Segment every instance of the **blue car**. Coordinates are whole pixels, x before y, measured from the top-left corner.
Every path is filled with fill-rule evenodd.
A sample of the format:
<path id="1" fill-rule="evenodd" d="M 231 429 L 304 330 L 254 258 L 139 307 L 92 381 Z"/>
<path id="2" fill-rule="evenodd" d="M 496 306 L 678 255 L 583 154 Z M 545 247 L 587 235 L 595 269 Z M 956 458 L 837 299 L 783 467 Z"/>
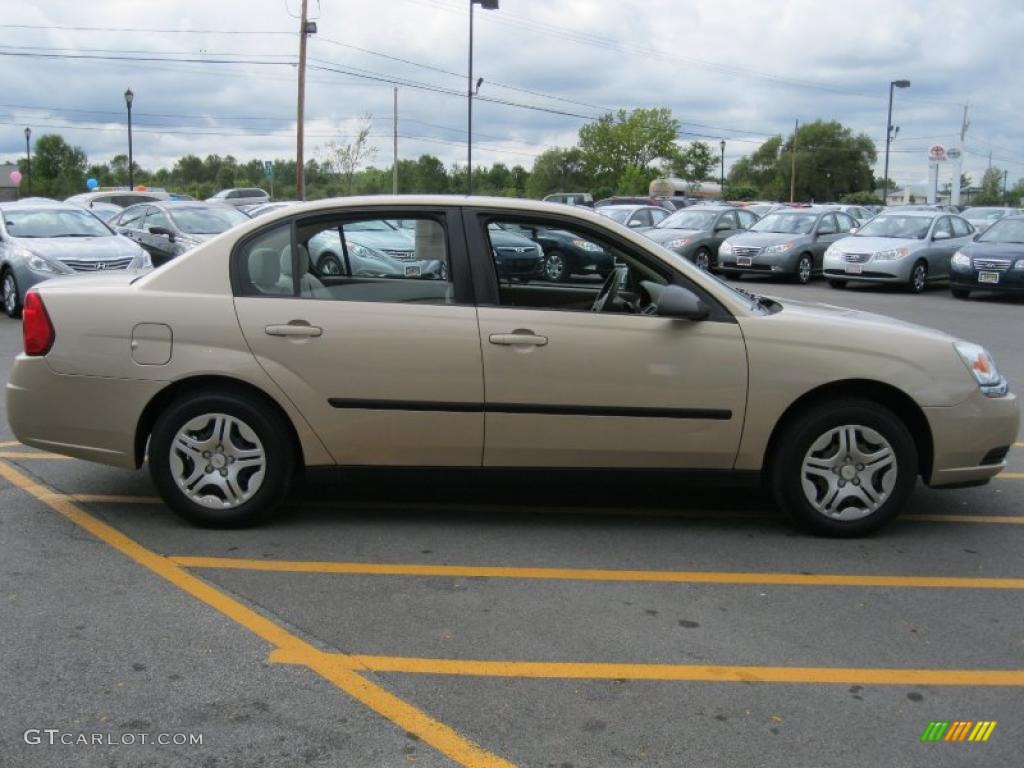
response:
<path id="1" fill-rule="evenodd" d="M 1024 294 L 1024 215 L 1016 215 L 1000 219 L 953 255 L 950 262 L 950 283 L 953 296 L 962 299 L 968 299 L 972 291 L 994 291 Z"/>

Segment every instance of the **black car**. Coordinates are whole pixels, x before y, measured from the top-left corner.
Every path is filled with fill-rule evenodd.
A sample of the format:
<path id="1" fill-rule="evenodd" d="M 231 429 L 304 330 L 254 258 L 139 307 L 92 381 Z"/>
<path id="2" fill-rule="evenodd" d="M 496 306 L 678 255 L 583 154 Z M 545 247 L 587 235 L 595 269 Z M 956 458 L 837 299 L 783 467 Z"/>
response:
<path id="1" fill-rule="evenodd" d="M 950 283 L 953 296 L 962 299 L 968 299 L 971 292 L 980 290 L 1024 293 L 1024 215 L 1003 217 L 952 256 L 950 263 Z"/>
<path id="2" fill-rule="evenodd" d="M 210 238 L 250 219 L 246 214 L 229 205 L 182 201 L 141 203 L 125 209 L 111 224 L 118 232 L 139 244 L 149 253 L 155 266 L 159 266 Z"/>
<path id="3" fill-rule="evenodd" d="M 545 260 L 543 250 L 539 244 L 523 234 L 505 229 L 497 224 L 492 224 L 487 228 L 498 276 L 502 279 L 514 279 L 521 282 L 527 282 L 532 279 L 541 277 L 544 271 Z"/>
<path id="4" fill-rule="evenodd" d="M 502 226 L 505 231 L 517 233 L 539 244 L 544 254 L 544 276 L 549 280 L 555 282 L 565 282 L 575 275 L 581 276 L 598 274 L 604 279 L 613 271 L 615 259 L 613 255 L 597 244 L 582 238 L 578 235 L 565 230 L 549 228 L 528 228 L 507 224 Z"/>

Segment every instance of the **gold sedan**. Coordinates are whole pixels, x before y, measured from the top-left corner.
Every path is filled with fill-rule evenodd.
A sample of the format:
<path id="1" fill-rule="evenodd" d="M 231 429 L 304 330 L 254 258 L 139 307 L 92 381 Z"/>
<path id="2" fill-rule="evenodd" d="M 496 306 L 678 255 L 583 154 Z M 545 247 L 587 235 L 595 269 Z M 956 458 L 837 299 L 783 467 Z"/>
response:
<path id="1" fill-rule="evenodd" d="M 524 200 L 405 196 L 329 200 L 287 207 L 229 231 L 149 274 L 45 281 L 26 296 L 24 312 L 25 347 L 7 383 L 8 414 L 15 436 L 28 445 L 110 465 L 148 468 L 166 504 L 190 521 L 207 526 L 239 526 L 263 521 L 280 506 L 301 466 L 484 467 L 641 469 L 728 473 L 768 483 L 779 505 L 816 532 L 842 537 L 874 531 L 901 510 L 918 477 L 936 488 L 985 483 L 1001 470 L 1018 430 L 1018 405 L 985 349 L 932 330 L 846 309 L 756 297 L 729 286 L 640 235 L 586 210 Z M 535 247 L 518 242 L 552 235 L 614 256 L 611 273 L 555 283 L 535 277 Z M 369 241 L 364 233 L 383 221 L 410 236 Z M 522 235 L 514 244 L 491 242 L 492 227 Z M 316 244 L 337 243 L 330 255 Z"/>

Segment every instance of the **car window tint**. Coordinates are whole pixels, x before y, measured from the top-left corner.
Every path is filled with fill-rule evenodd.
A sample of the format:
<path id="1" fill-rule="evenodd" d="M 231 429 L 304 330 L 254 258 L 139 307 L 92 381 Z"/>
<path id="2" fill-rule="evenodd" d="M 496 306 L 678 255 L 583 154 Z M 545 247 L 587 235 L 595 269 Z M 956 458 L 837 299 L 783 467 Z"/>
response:
<path id="1" fill-rule="evenodd" d="M 171 225 L 166 213 L 155 207 L 150 207 L 144 223 L 143 228 L 148 231 L 152 227 L 156 226 L 170 229 Z"/>
<path id="2" fill-rule="evenodd" d="M 960 237 L 970 234 L 970 227 L 967 221 L 958 217 L 952 217 L 952 224 L 955 236 Z"/>
<path id="3" fill-rule="evenodd" d="M 134 229 L 138 229 L 144 216 L 147 212 L 149 206 L 135 206 L 125 211 L 118 220 L 118 226 Z"/>
<path id="4" fill-rule="evenodd" d="M 740 226 L 744 229 L 748 229 L 756 223 L 757 219 L 756 215 L 748 211 L 738 211 L 737 214 L 740 221 Z"/>
<path id="5" fill-rule="evenodd" d="M 454 304 L 454 292 L 450 277 L 447 232 L 440 220 L 427 216 L 411 218 L 404 214 L 407 228 L 391 226 L 386 220 L 398 218 L 393 214 L 370 218 L 338 217 L 318 217 L 298 221 L 295 260 L 301 297 L 314 299 L 377 302 L 443 304 Z M 293 264 L 290 253 L 282 254 L 281 269 L 291 278 Z"/>
<path id="6" fill-rule="evenodd" d="M 236 290 L 239 296 L 295 296 L 295 290 L 290 268 L 286 276 L 281 268 L 283 252 L 290 265 L 291 243 L 291 223 L 285 222 L 262 232 L 244 243 L 235 253 L 233 259 L 236 281 Z"/>
<path id="7" fill-rule="evenodd" d="M 933 237 L 940 233 L 945 233 L 952 237 L 953 233 L 949 216 L 940 217 L 933 230 Z"/>
<path id="8" fill-rule="evenodd" d="M 658 224 L 670 215 L 671 211 L 664 209 L 659 210 L 651 212 L 652 220 L 653 224 Z"/>
<path id="9" fill-rule="evenodd" d="M 818 226 L 818 234 L 821 235 L 833 234 L 837 232 L 836 225 L 836 220 L 834 214 L 829 214 L 822 216 Z"/>
<path id="10" fill-rule="evenodd" d="M 847 214 L 841 212 L 836 214 L 836 218 L 838 223 L 838 232 L 847 232 L 852 228 L 857 226 L 854 218 Z"/>
<path id="11" fill-rule="evenodd" d="M 739 227 L 738 223 L 737 214 L 733 211 L 729 211 L 721 216 L 715 228 L 727 226 L 730 229 L 735 229 Z"/>

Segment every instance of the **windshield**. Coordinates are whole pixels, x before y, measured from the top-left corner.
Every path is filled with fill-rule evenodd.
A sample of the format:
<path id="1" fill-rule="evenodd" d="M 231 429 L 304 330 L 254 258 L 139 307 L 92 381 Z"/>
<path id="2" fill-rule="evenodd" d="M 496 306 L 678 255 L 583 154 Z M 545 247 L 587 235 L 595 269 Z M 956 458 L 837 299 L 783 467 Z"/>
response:
<path id="1" fill-rule="evenodd" d="M 891 214 L 877 216 L 862 226 L 854 236 L 859 237 L 879 237 L 909 239 L 924 239 L 933 220 L 933 217 L 921 216 L 904 216 Z"/>
<path id="2" fill-rule="evenodd" d="M 219 234 L 237 225 L 250 220 L 247 215 L 234 209 L 228 208 L 188 207 L 190 208 L 177 208 L 168 212 L 178 229 L 189 234 Z"/>
<path id="3" fill-rule="evenodd" d="M 95 216 L 83 210 L 39 209 L 17 211 L 8 209 L 3 211 L 4 223 L 9 235 L 19 238 L 101 237 L 115 234 Z"/>
<path id="4" fill-rule="evenodd" d="M 771 233 L 800 234 L 806 234 L 810 233 L 817 218 L 817 214 L 795 213 L 777 213 L 769 215 L 755 223 L 749 230 L 753 231 Z"/>
<path id="5" fill-rule="evenodd" d="M 717 214 L 717 211 L 697 211 L 690 209 L 683 209 L 670 215 L 659 224 L 657 228 L 680 229 L 690 229 L 695 230 L 710 229 Z"/>
<path id="6" fill-rule="evenodd" d="M 998 221 L 977 238 L 977 242 L 1010 243 L 1024 244 L 1024 217 L 1015 217 Z"/>
<path id="7" fill-rule="evenodd" d="M 599 214 L 607 217 L 619 223 L 624 223 L 632 212 L 634 209 L 612 208 L 605 207 L 598 210 Z"/>
<path id="8" fill-rule="evenodd" d="M 983 220 L 997 220 L 1007 215 L 1010 211 L 1005 208 L 994 208 L 978 207 L 968 209 L 962 214 L 966 219 Z"/>

